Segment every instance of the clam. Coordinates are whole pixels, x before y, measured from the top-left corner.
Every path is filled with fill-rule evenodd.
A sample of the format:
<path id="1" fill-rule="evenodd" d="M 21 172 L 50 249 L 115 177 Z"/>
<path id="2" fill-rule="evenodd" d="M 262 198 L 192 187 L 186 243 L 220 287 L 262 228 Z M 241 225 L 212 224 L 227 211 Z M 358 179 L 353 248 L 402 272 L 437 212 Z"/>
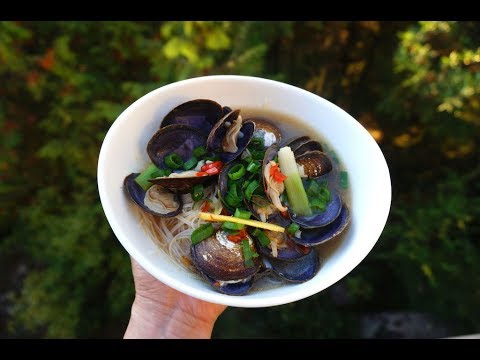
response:
<path id="1" fill-rule="evenodd" d="M 332 222 L 326 226 L 309 229 L 302 229 L 300 236 L 293 238 L 293 241 L 300 244 L 304 246 L 315 246 L 330 240 L 342 233 L 348 224 L 350 220 L 349 212 L 347 207 L 344 204 L 340 213 L 336 219 Z"/>
<path id="2" fill-rule="evenodd" d="M 206 142 L 207 150 L 221 153 L 220 154 L 220 160 L 225 163 L 231 162 L 235 159 L 244 151 L 251 139 L 255 130 L 255 124 L 251 121 L 243 121 L 240 114 L 240 110 L 233 110 L 220 119 L 214 126 L 210 132 Z"/>
<path id="3" fill-rule="evenodd" d="M 248 290 L 247 284 L 253 283 L 252 278 L 260 269 L 261 263 L 258 257 L 253 259 L 254 266 L 249 267 L 245 266 L 242 244 L 230 241 L 227 237 L 229 233 L 223 230 L 218 230 L 214 235 L 191 247 L 191 252 L 193 263 L 200 273 L 215 284 L 219 291 L 234 295 L 238 295 L 239 287 L 242 294 Z M 253 239 L 249 238 L 250 247 L 254 248 Z"/>
<path id="4" fill-rule="evenodd" d="M 127 192 L 132 200 L 140 207 L 147 212 L 154 215 L 162 217 L 172 217 L 177 215 L 182 210 L 183 204 L 181 196 L 180 196 L 165 189 L 158 185 L 153 185 L 146 191 L 134 180 L 140 173 L 133 173 L 124 178 L 124 188 Z"/>
<path id="5" fill-rule="evenodd" d="M 308 151 L 299 155 L 295 155 L 295 159 L 299 168 L 302 177 L 312 178 L 316 178 L 324 175 L 331 171 L 333 167 L 330 158 L 324 153 L 318 150 L 311 150 L 313 151 Z"/>
<path id="6" fill-rule="evenodd" d="M 285 146 L 289 146 L 291 148 L 292 152 L 295 152 L 295 150 L 306 142 L 311 140 L 312 139 L 308 136 L 295 136 L 297 137 L 293 137 L 286 140 L 282 143 L 281 147 Z"/>
<path id="7" fill-rule="evenodd" d="M 275 232 L 267 230 L 263 230 L 264 234 L 270 239 L 271 243 L 266 246 L 262 246 L 259 241 L 256 241 L 257 249 L 260 254 L 274 259 L 286 261 L 292 261 L 297 260 L 303 257 L 311 251 L 311 248 L 306 247 L 297 243 L 293 241 L 288 234 L 279 232 Z M 274 249 L 271 245 L 277 244 Z"/>
<path id="8" fill-rule="evenodd" d="M 285 261 L 272 258 L 265 259 L 263 260 L 266 267 L 270 269 L 281 278 L 290 282 L 304 282 L 313 278 L 320 268 L 320 259 L 316 250 L 313 249 L 304 256 L 294 261 Z"/>
<path id="9" fill-rule="evenodd" d="M 261 138 L 263 141 L 264 147 L 267 148 L 272 145 L 280 143 L 282 139 L 282 135 L 280 130 L 274 123 L 269 120 L 262 118 L 254 117 L 256 118 L 250 118 L 246 121 L 252 121 L 255 125 L 255 131 L 253 137 Z"/>
<path id="10" fill-rule="evenodd" d="M 343 205 L 342 199 L 338 193 L 332 189 L 330 192 L 330 200 L 326 207 L 326 210 L 322 212 L 314 213 L 312 215 L 304 216 L 300 216 L 293 213 L 289 207 L 289 213 L 291 220 L 299 225 L 303 229 L 317 228 L 320 227 L 325 226 L 333 222 L 339 215 L 342 209 Z"/>
<path id="11" fill-rule="evenodd" d="M 184 162 L 192 158 L 194 148 L 201 146 L 205 146 L 206 138 L 197 128 L 185 125 L 171 125 L 160 128 L 150 140 L 147 146 L 147 152 L 151 160 L 157 167 L 166 169 L 165 158 L 170 154 L 175 153 L 181 157 Z M 185 171 L 182 169 L 177 169 L 168 176 L 158 177 L 148 181 L 161 186 L 173 192 L 187 193 L 197 184 L 203 183 L 212 180 L 213 176 L 197 176 L 197 171 L 193 170 Z"/>
<path id="12" fill-rule="evenodd" d="M 293 150 L 295 157 L 296 157 L 310 151 L 318 151 L 322 152 L 323 150 L 322 145 L 317 141 L 313 140 L 309 140 L 302 143 L 297 147 Z"/>
<path id="13" fill-rule="evenodd" d="M 176 107 L 165 116 L 161 124 L 161 128 L 174 124 L 178 124 L 190 126 L 196 128 L 201 131 L 204 135 L 208 135 L 213 127 L 222 116 L 223 110 L 221 105 L 214 101 L 205 99 L 197 99 L 183 103 Z"/>

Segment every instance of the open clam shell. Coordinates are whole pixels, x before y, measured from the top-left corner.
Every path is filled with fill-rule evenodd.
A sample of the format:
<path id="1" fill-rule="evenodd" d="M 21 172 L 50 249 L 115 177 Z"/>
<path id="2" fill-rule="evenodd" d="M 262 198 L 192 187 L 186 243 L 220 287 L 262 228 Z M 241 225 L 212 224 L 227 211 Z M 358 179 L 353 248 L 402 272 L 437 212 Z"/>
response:
<path id="1" fill-rule="evenodd" d="M 214 101 L 205 99 L 198 99 L 186 102 L 177 106 L 165 116 L 161 124 L 161 128 L 174 124 L 187 125 L 196 128 L 205 135 L 208 135 L 213 127 L 222 116 L 223 109 L 221 105 Z"/>
<path id="2" fill-rule="evenodd" d="M 140 173 L 133 173 L 124 178 L 124 188 L 134 203 L 150 214 L 162 217 L 171 217 L 175 216 L 181 212 L 183 205 L 182 198 L 177 194 L 166 190 L 158 185 L 154 185 L 147 190 L 147 192 L 134 180 Z"/>

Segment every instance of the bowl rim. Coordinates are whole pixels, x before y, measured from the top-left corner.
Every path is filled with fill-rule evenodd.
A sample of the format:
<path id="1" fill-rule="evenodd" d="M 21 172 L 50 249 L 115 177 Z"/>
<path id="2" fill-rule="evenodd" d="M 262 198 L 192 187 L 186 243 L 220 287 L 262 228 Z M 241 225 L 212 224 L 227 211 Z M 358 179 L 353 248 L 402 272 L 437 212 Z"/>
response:
<path id="1" fill-rule="evenodd" d="M 144 269 L 166 285 L 188 295 L 208 302 L 231 306 L 249 308 L 267 307 L 285 304 L 303 299 L 323 291 L 347 275 L 366 257 L 377 242 L 386 225 L 390 211 L 392 190 L 390 174 L 387 162 L 379 146 L 367 130 L 354 118 L 348 113 L 337 105 L 318 95 L 296 86 L 275 80 L 255 76 L 235 75 L 208 75 L 190 78 L 167 84 L 159 87 L 142 96 L 128 106 L 115 120 L 110 127 L 102 143 L 98 159 L 97 170 L 97 184 L 102 207 L 110 226 L 117 238 L 129 255 L 137 261 Z M 218 292 L 207 292 L 200 289 L 195 289 L 183 283 L 167 273 L 159 271 L 157 267 L 148 259 L 146 255 L 137 250 L 122 231 L 108 200 L 105 179 L 107 149 L 115 142 L 114 135 L 124 120 L 140 106 L 162 93 L 168 94 L 169 91 L 191 84 L 206 82 L 210 81 L 253 82 L 261 83 L 284 90 L 297 92 L 303 96 L 309 97 L 321 102 L 327 107 L 341 112 L 350 119 L 352 126 L 357 127 L 357 131 L 363 132 L 366 141 L 370 143 L 380 155 L 378 166 L 382 168 L 385 187 L 382 192 L 383 200 L 383 208 L 378 219 L 379 226 L 368 235 L 375 239 L 365 251 L 353 261 L 339 271 L 338 275 L 319 288 L 315 286 L 297 286 L 299 289 L 274 297 L 253 297 L 224 295 Z"/>

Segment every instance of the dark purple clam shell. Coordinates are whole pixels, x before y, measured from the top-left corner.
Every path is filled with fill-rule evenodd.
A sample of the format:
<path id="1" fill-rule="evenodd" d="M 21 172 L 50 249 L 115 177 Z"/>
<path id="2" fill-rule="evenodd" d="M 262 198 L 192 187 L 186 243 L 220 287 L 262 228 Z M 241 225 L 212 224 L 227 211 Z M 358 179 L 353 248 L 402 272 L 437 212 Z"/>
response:
<path id="1" fill-rule="evenodd" d="M 283 261 L 270 258 L 268 259 L 264 259 L 264 262 L 270 263 L 271 268 L 273 272 L 283 279 L 292 282 L 299 282 L 297 283 L 308 281 L 314 277 L 320 268 L 320 259 L 316 250 L 312 249 L 308 254 L 294 261 Z"/>
<path id="2" fill-rule="evenodd" d="M 293 153 L 295 150 L 305 143 L 311 140 L 312 139 L 308 136 L 297 136 L 285 140 L 280 147 L 289 146 Z"/>
<path id="3" fill-rule="evenodd" d="M 219 292 L 227 295 L 238 296 L 246 294 L 252 287 L 254 283 L 254 276 L 245 279 L 242 281 L 233 283 L 229 283 L 220 285 L 217 281 L 206 275 L 202 274 L 204 278 L 208 281 L 213 288 Z"/>
<path id="4" fill-rule="evenodd" d="M 178 124 L 190 126 L 199 129 L 203 134 L 207 136 L 213 127 L 222 116 L 222 106 L 214 101 L 205 99 L 198 99 L 186 102 L 176 107 L 165 116 L 161 124 L 161 128 L 174 124 Z"/>
<path id="5" fill-rule="evenodd" d="M 169 125 L 158 130 L 150 140 L 147 146 L 147 152 L 152 162 L 159 168 L 166 168 L 164 161 L 166 156 L 174 152 L 182 158 L 184 162 L 192 158 L 194 148 L 201 146 L 205 146 L 206 137 L 197 129 L 193 127 L 185 125 Z M 168 177 L 161 177 L 149 180 L 151 182 L 159 185 L 173 192 L 187 193 L 192 189 L 194 185 L 210 181 L 215 177 L 213 176 L 198 176 L 176 178 Z"/>
<path id="6" fill-rule="evenodd" d="M 133 173 L 124 178 L 124 188 L 127 192 L 134 203 L 140 207 L 145 211 L 151 214 L 162 217 L 171 217 L 175 216 L 181 212 L 183 205 L 182 197 L 177 194 L 169 192 L 173 198 L 179 205 L 177 209 L 171 212 L 167 213 L 160 213 L 147 207 L 144 202 L 145 194 L 146 193 L 143 189 L 135 180 L 139 173 Z"/>
<path id="7" fill-rule="evenodd" d="M 220 153 L 220 160 L 224 162 L 224 163 L 228 163 L 234 160 L 245 150 L 249 143 L 252 137 L 255 130 L 255 126 L 253 122 L 249 121 L 244 121 L 242 126 L 240 130 L 244 136 L 237 138 L 237 145 L 238 149 L 235 153 L 231 153 L 225 152 Z"/>
<path id="8" fill-rule="evenodd" d="M 300 216 L 293 214 L 290 208 L 288 209 L 292 221 L 296 223 L 303 229 L 315 228 L 325 226 L 333 222 L 339 215 L 343 205 L 342 200 L 340 196 L 336 191 L 330 190 L 331 194 L 331 200 L 327 205 L 325 211 L 320 213 L 314 213 L 313 215 L 305 216 Z"/>
<path id="9" fill-rule="evenodd" d="M 173 178 L 167 177 L 160 177 L 147 180 L 154 184 L 159 185 L 172 192 L 183 194 L 189 193 L 194 186 L 198 184 L 204 184 L 205 187 L 210 185 L 216 178 L 216 175 L 211 175 L 207 176 L 201 176 Z"/>
<path id="10" fill-rule="evenodd" d="M 152 137 L 147 145 L 147 152 L 152 162 L 159 168 L 166 168 L 164 162 L 164 158 L 173 152 L 177 153 L 185 162 L 192 157 L 194 149 L 199 146 L 205 146 L 206 138 L 199 130 L 193 127 L 185 125 L 169 125 L 158 130 Z"/>
<path id="11" fill-rule="evenodd" d="M 301 234 L 301 238 L 294 237 L 293 240 L 298 243 L 304 246 L 315 246 L 323 243 L 332 239 L 343 232 L 343 231 L 347 226 L 350 220 L 348 208 L 344 205 L 338 217 L 334 221 L 329 224 L 325 226 L 311 229 L 302 229 Z"/>
<path id="12" fill-rule="evenodd" d="M 227 132 L 228 127 L 224 125 L 227 121 L 231 123 L 236 120 L 240 113 L 240 110 L 231 111 L 225 115 L 214 125 L 209 134 L 207 140 L 207 151 L 221 151 L 222 142 Z"/>
<path id="13" fill-rule="evenodd" d="M 203 274 L 218 281 L 228 281 L 245 279 L 250 277 L 257 273 L 261 265 L 259 257 L 253 259 L 254 267 L 246 267 L 244 263 L 243 251 L 240 243 L 236 244 L 225 239 L 228 233 L 222 230 L 218 230 L 214 235 L 191 247 L 192 260 L 197 269 Z"/>
<path id="14" fill-rule="evenodd" d="M 290 261 L 298 260 L 300 258 L 307 255 L 313 249 L 302 246 L 289 239 L 286 239 L 287 248 L 277 249 L 277 257 L 273 257 L 270 247 L 261 245 L 260 242 L 256 241 L 256 247 L 259 253 L 270 258 L 279 260 Z M 288 238 L 288 234 L 283 234 L 284 236 Z"/>
<path id="15" fill-rule="evenodd" d="M 310 151 L 318 151 L 322 152 L 323 148 L 321 144 L 317 141 L 313 140 L 309 140 L 302 143 L 297 147 L 293 150 L 295 157 L 296 157 Z"/>
<path id="16" fill-rule="evenodd" d="M 303 166 L 304 171 L 305 175 L 309 178 L 317 178 L 324 175 L 328 173 L 332 170 L 333 166 L 331 161 L 329 157 L 323 152 L 316 150 L 307 151 L 299 155 L 295 155 L 295 159 L 298 165 Z"/>
<path id="17" fill-rule="evenodd" d="M 258 117 L 254 117 L 246 120 L 247 121 L 251 121 L 255 123 L 255 131 L 252 137 L 257 137 L 262 138 L 264 143 L 264 147 L 267 148 L 272 145 L 281 143 L 282 138 L 282 134 L 279 128 L 271 121 L 263 118 Z"/>

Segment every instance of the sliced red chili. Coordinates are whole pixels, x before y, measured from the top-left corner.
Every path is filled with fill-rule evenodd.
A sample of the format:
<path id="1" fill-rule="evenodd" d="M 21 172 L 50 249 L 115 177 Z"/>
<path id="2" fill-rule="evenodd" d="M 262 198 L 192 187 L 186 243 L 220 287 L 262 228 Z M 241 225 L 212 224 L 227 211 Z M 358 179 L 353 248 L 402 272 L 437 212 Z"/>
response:
<path id="1" fill-rule="evenodd" d="M 279 164 L 275 164 L 271 166 L 270 171 L 270 176 L 272 176 L 275 182 L 282 182 L 287 178 L 278 168 Z"/>
<path id="2" fill-rule="evenodd" d="M 214 175 L 219 173 L 220 171 L 220 169 L 213 167 L 211 168 L 210 168 L 206 170 L 205 169 L 205 173 L 209 174 L 210 175 Z"/>
<path id="3" fill-rule="evenodd" d="M 211 208 L 210 207 L 210 201 L 205 201 L 202 206 L 201 209 L 202 212 L 209 212 Z"/>
<path id="4" fill-rule="evenodd" d="M 212 169 L 216 169 L 218 170 L 217 173 L 220 171 L 223 166 L 223 163 L 220 161 L 214 161 L 216 162 L 209 163 L 202 166 L 201 169 L 202 172 L 207 172 L 207 170 Z"/>
<path id="5" fill-rule="evenodd" d="M 197 172 L 196 175 L 197 177 L 204 176 L 209 176 L 209 174 L 205 172 L 201 171 L 202 172 Z"/>

